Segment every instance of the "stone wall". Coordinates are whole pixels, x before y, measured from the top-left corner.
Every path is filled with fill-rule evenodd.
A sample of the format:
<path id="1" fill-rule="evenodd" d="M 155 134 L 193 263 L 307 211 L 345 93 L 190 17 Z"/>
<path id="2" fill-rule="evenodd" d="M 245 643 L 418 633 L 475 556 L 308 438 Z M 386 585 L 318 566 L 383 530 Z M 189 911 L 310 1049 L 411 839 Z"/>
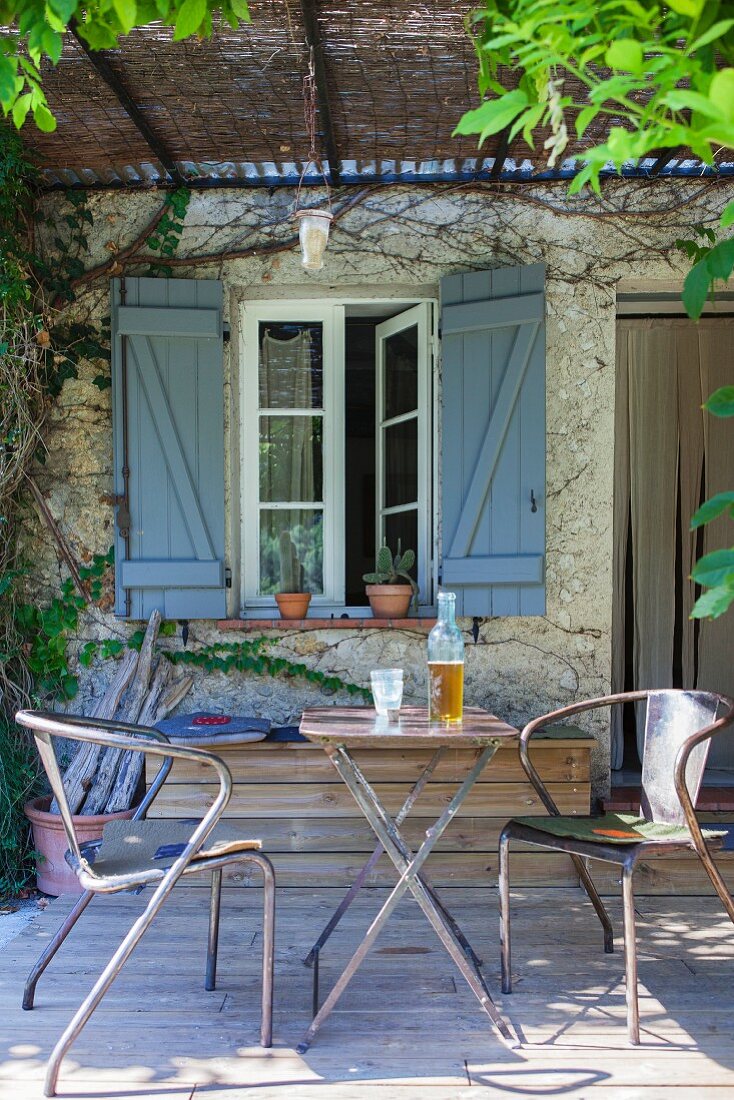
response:
<path id="1" fill-rule="evenodd" d="M 234 323 L 239 299 L 366 293 L 377 297 L 435 295 L 442 274 L 475 268 L 544 261 L 547 266 L 547 614 L 543 617 L 484 620 L 476 646 L 467 631 L 466 698 L 520 725 L 538 712 L 610 689 L 612 582 L 613 423 L 615 378 L 615 298 L 618 285 L 680 285 L 688 263 L 672 245 L 696 223 L 712 224 L 734 188 L 699 182 L 607 183 L 601 200 L 588 195 L 568 201 L 562 185 L 512 191 L 482 187 L 377 188 L 335 196 L 337 215 L 323 272 L 307 277 L 292 242 L 291 191 L 207 191 L 193 194 L 178 257 L 236 251 L 238 257 L 176 268 L 175 275 L 223 278 L 230 321 Z M 113 534 L 110 397 L 91 383 L 97 368 L 90 365 L 66 385 L 52 415 L 47 436 L 48 456 L 37 476 L 53 512 L 79 558 L 108 550 Z M 278 633 L 276 650 L 363 684 L 374 665 L 403 665 L 409 674 L 409 696 L 424 700 L 424 634 L 406 631 L 322 630 Z M 264 713 L 281 723 L 296 718 L 305 705 L 325 702 L 320 692 L 298 682 L 213 674 L 200 676 L 185 708 L 212 706 Z M 162 201 L 156 193 L 89 195 L 94 222 L 86 265 L 102 264 L 139 234 Z M 39 593 L 50 596 L 63 572 L 46 532 L 32 521 L 29 529 Z M 96 607 L 85 619 L 83 637 L 124 637 L 131 628 Z M 607 787 L 609 766 L 608 730 L 600 717 L 593 775 L 597 792 Z M 239 368 L 237 340 L 233 334 L 226 367 L 227 444 L 236 436 L 231 386 Z M 100 318 L 108 311 L 107 280 L 97 280 L 77 305 L 80 311 Z M 87 708 L 111 673 L 103 663 L 82 675 L 81 708 Z M 224 637 L 212 623 L 192 622 L 189 647 Z M 63 197 L 49 196 L 44 204 L 62 225 Z"/>

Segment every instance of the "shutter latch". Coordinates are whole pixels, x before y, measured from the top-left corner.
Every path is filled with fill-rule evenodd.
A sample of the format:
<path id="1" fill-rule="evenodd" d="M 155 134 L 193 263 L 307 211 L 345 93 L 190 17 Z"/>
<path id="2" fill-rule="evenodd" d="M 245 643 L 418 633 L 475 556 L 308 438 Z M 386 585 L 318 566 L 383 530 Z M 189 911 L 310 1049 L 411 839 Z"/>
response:
<path id="1" fill-rule="evenodd" d="M 116 522 L 120 536 L 124 539 L 128 538 L 132 521 L 128 503 L 126 496 L 122 494 L 116 494 L 112 496 L 112 503 L 117 507 Z"/>
<path id="2" fill-rule="evenodd" d="M 538 510 L 537 502 L 532 488 L 530 492 L 531 512 L 536 514 Z"/>

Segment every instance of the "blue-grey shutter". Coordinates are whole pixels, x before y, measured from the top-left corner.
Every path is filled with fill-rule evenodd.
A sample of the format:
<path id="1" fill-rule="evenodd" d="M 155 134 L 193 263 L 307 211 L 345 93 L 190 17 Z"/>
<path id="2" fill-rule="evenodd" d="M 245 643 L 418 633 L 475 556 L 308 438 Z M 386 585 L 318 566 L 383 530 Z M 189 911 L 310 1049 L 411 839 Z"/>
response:
<path id="1" fill-rule="evenodd" d="M 116 551 L 116 614 L 136 619 L 146 619 L 154 608 L 165 617 L 179 619 L 223 617 L 226 613 L 224 554 L 224 426 L 222 284 L 213 280 L 130 278 L 112 281 L 112 350 L 114 483 L 117 500 Z M 130 520 L 127 539 L 120 530 L 125 496 Z"/>
<path id="2" fill-rule="evenodd" d="M 440 569 L 442 586 L 457 593 L 457 613 L 474 616 L 540 615 L 545 613 L 545 325 L 544 264 L 452 275 L 441 280 L 442 389 L 442 559 Z"/>

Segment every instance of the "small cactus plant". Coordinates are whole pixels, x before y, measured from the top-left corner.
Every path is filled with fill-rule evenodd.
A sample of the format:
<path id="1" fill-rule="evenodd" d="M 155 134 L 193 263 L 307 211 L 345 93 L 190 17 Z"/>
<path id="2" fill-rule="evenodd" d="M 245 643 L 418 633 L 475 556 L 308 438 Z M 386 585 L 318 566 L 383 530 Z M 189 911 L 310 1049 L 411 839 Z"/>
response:
<path id="1" fill-rule="evenodd" d="M 377 554 L 375 571 L 363 575 L 363 580 L 368 584 L 391 585 L 405 583 L 409 584 L 415 597 L 418 593 L 418 585 L 408 572 L 415 564 L 415 552 L 411 550 L 402 551 L 399 540 L 397 552 L 394 556 L 387 545 L 381 546 Z"/>

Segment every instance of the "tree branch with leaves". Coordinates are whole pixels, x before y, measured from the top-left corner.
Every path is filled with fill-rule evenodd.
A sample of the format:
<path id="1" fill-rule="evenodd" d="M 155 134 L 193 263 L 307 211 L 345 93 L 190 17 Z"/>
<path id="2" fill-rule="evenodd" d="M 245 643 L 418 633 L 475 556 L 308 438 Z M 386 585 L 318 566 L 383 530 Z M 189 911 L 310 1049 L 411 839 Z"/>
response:
<path id="1" fill-rule="evenodd" d="M 588 186 L 600 194 L 602 176 L 631 162 L 689 150 L 705 164 L 714 167 L 717 153 L 734 148 L 734 2 L 728 0 L 537 0 L 485 0 L 470 20 L 479 64 L 478 82 L 481 104 L 461 117 L 455 133 L 478 135 L 480 147 L 491 136 L 504 132 L 510 142 L 520 138 L 532 150 L 542 131 L 550 168 L 564 156 L 574 132 L 584 151 L 574 154 L 578 166 L 568 189 L 572 196 Z M 718 282 L 726 283 L 734 270 L 734 201 L 722 213 L 719 228 L 724 237 L 705 229 L 699 240 L 676 242 L 694 263 L 684 282 L 682 297 L 688 315 L 696 321 Z M 706 590 L 693 607 L 693 617 L 719 617 L 734 601 L 734 552 L 733 548 L 708 553 L 696 564 L 692 578 Z M 704 504 L 691 519 L 692 530 L 725 514 L 734 518 L 734 492 L 722 492 Z M 703 407 L 714 416 L 734 417 L 734 385 L 714 392 Z"/>

